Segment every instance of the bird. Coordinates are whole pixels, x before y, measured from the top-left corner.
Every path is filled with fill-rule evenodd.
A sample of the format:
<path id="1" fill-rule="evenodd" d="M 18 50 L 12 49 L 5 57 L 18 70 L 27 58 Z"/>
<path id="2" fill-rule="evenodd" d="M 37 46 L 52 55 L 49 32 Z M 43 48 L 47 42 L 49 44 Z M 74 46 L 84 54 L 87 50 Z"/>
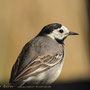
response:
<path id="1" fill-rule="evenodd" d="M 61 72 L 64 61 L 65 51 L 65 46 L 64 41 L 68 36 L 73 35 L 79 35 L 78 33 L 72 32 L 67 29 L 64 25 L 57 23 L 50 23 L 52 24 L 45 25 L 39 33 L 33 39 L 26 43 L 21 52 L 17 58 L 16 62 L 15 63 L 12 68 L 10 79 L 9 81 L 10 85 L 17 86 L 22 86 L 39 85 L 49 85 L 55 82 L 59 76 Z"/>

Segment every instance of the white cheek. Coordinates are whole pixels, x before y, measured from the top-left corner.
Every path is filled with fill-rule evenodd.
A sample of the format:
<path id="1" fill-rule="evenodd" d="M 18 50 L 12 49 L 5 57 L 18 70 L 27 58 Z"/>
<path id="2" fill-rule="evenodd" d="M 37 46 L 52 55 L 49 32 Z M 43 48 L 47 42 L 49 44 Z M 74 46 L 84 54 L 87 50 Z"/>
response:
<path id="1" fill-rule="evenodd" d="M 64 35 L 60 33 L 58 32 L 60 31 L 55 31 L 54 33 L 54 37 L 59 39 L 63 39 Z"/>
<path id="2" fill-rule="evenodd" d="M 63 35 L 58 34 L 54 36 L 56 37 L 54 38 L 62 39 L 62 37 Z"/>
<path id="3" fill-rule="evenodd" d="M 53 39 L 58 38 L 58 39 L 62 39 L 63 38 L 63 34 L 61 34 L 60 34 L 57 30 L 53 31 L 53 33 L 47 35 Z"/>

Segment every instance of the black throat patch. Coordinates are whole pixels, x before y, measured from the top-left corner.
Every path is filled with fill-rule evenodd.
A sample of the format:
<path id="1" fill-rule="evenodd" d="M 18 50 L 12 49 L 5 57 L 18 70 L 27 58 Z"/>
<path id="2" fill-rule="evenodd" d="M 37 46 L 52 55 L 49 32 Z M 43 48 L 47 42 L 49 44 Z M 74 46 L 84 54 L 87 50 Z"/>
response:
<path id="1" fill-rule="evenodd" d="M 67 38 L 65 37 L 62 39 L 55 38 L 56 41 L 60 44 L 64 44 L 64 40 Z"/>

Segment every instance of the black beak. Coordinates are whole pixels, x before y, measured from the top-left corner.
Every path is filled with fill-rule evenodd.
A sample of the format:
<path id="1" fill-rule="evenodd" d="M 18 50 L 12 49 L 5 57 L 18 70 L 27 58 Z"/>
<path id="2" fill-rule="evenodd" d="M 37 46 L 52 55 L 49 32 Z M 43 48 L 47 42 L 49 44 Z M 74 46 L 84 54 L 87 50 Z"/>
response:
<path id="1" fill-rule="evenodd" d="M 69 35 L 80 35 L 77 33 L 73 32 L 69 32 Z"/>

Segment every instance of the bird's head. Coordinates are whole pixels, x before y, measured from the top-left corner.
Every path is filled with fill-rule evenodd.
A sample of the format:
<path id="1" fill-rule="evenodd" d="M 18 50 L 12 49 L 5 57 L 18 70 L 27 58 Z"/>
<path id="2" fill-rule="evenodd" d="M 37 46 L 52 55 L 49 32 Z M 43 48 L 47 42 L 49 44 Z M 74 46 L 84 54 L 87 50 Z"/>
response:
<path id="1" fill-rule="evenodd" d="M 41 35 L 46 35 L 53 39 L 58 41 L 59 42 L 63 43 L 64 40 L 67 36 L 72 35 L 78 35 L 78 33 L 72 32 L 69 31 L 64 25 L 56 23 L 51 24 L 47 25 L 44 27 L 43 28 L 39 34 L 39 35 L 43 36 Z"/>

